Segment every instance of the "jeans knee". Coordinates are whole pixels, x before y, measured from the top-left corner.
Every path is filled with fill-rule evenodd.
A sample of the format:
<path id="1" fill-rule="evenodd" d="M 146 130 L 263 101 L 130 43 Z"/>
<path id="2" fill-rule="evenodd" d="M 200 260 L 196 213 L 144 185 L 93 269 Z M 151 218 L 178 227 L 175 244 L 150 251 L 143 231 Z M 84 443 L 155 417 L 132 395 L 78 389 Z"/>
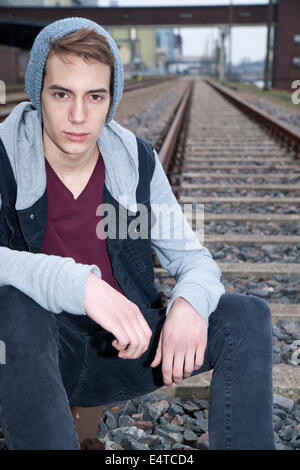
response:
<path id="1" fill-rule="evenodd" d="M 240 332 L 245 331 L 257 332 L 257 334 L 265 333 L 272 334 L 272 322 L 271 311 L 267 303 L 262 299 L 256 296 L 227 292 L 221 298 L 218 308 L 220 308 L 224 315 L 227 322 L 230 323 L 232 328 L 237 327 Z"/>
<path id="2" fill-rule="evenodd" d="M 47 311 L 27 295 L 13 286 L 4 286 L 0 288 L 0 339 L 4 341 L 7 346 L 7 350 L 13 350 L 16 354 L 35 353 L 46 349 L 52 341 L 54 335 L 58 340 L 58 333 L 56 324 L 53 313 Z"/>
<path id="3" fill-rule="evenodd" d="M 228 342 L 232 345 L 232 350 L 240 354 L 240 358 L 245 357 L 252 358 L 253 364 L 258 364 L 262 357 L 269 361 L 272 361 L 273 333 L 272 322 L 270 309 L 266 302 L 258 297 L 253 295 L 240 294 L 232 292 L 224 293 L 220 300 L 216 314 L 217 315 L 215 324 L 217 328 L 217 331 L 224 332 Z"/>
<path id="4" fill-rule="evenodd" d="M 272 336 L 272 316 L 270 308 L 266 302 L 262 299 L 258 297 L 253 295 L 248 295 L 250 296 L 246 296 L 247 302 L 247 312 L 249 319 L 249 321 L 253 323 L 258 333 L 264 333 Z"/>

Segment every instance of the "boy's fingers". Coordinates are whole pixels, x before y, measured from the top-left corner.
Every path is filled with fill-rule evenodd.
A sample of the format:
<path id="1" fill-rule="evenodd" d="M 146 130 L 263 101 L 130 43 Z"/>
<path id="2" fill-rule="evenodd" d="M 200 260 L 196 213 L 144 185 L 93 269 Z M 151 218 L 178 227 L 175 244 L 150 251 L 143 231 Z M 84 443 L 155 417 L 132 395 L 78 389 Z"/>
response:
<path id="1" fill-rule="evenodd" d="M 162 339 L 162 333 L 161 331 L 159 342 L 157 348 L 155 357 L 151 364 L 151 367 L 155 367 L 159 365 L 161 361 L 162 357 L 161 349 Z"/>

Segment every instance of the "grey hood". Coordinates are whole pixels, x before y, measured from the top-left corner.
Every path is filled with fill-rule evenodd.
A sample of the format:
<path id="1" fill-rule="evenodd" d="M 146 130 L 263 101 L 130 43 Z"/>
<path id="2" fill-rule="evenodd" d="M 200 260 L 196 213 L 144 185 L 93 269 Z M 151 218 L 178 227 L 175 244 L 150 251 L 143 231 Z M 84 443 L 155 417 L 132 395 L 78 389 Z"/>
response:
<path id="1" fill-rule="evenodd" d="M 3 123 L 0 123 L 0 137 L 7 152 L 17 185 L 17 196 L 15 209 L 20 210 L 29 208 L 42 196 L 46 188 L 46 180 L 45 161 L 42 134 L 42 125 L 38 117 L 38 112 L 30 102 L 20 102 L 12 111 Z M 105 166 L 105 184 L 111 195 L 132 213 L 136 213 L 136 191 L 139 177 L 138 164 L 138 151 L 136 137 L 132 132 L 120 125 L 116 121 L 112 120 L 104 126 L 97 140 L 98 147 L 102 155 Z"/>
<path id="2" fill-rule="evenodd" d="M 44 69 L 50 49 L 49 42 L 61 38 L 82 28 L 87 28 L 95 31 L 106 39 L 110 50 L 114 58 L 114 77 L 112 99 L 112 105 L 106 121 L 107 123 L 112 120 L 117 106 L 121 99 L 123 91 L 124 81 L 124 74 L 122 61 L 117 44 L 105 28 L 93 21 L 82 17 L 70 17 L 55 21 L 43 28 L 35 38 L 30 54 L 25 76 L 25 86 L 27 94 L 31 102 L 37 111 L 39 119 L 42 123 L 41 98 L 40 98 L 42 87 Z"/>

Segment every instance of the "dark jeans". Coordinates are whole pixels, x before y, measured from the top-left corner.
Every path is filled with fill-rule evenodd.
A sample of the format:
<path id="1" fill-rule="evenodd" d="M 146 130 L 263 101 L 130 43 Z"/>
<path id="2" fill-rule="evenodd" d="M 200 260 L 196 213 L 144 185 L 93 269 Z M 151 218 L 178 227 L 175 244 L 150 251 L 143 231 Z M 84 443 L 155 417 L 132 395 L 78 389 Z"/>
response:
<path id="1" fill-rule="evenodd" d="M 0 338 L 6 344 L 6 363 L 0 365 L 0 412 L 2 428 L 9 449 L 80 449 L 79 443 L 69 405 L 96 406 L 128 399 L 151 392 L 164 385 L 160 365 L 153 369 L 149 366 L 154 357 L 160 333 L 165 317 L 165 309 L 147 309 L 143 313 L 153 333 L 149 349 L 138 359 L 118 359 L 117 351 L 111 344 L 113 336 L 88 317 L 66 313 L 54 314 L 41 307 L 33 300 L 12 286 L 0 287 Z M 221 298 L 217 308 L 210 316 L 204 364 L 193 375 L 213 369 L 211 384 L 209 418 L 209 437 L 211 449 L 274 449 L 272 375 L 272 346 L 273 342 L 271 314 L 268 305 L 258 297 L 226 292 Z"/>

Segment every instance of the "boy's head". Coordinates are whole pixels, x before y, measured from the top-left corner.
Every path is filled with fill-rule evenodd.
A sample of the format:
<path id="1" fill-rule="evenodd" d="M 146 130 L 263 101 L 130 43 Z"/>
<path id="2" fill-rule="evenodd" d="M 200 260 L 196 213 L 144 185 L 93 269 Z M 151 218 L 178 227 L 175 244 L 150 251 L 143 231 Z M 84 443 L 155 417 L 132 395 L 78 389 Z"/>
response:
<path id="1" fill-rule="evenodd" d="M 108 67 L 100 67 L 98 77 L 96 68 L 94 80 L 103 79 L 101 69 L 106 70 L 109 74 L 109 94 L 106 98 L 109 102 L 108 114 L 111 109 L 113 104 L 114 84 L 114 69 L 115 59 L 113 54 L 105 37 L 101 35 L 94 29 L 85 27 L 59 38 L 49 41 L 50 51 L 47 57 L 44 69 L 42 82 L 41 93 L 47 88 L 46 83 L 49 85 L 50 80 L 47 71 L 51 70 L 55 83 L 61 84 L 62 80 L 59 80 L 59 75 L 62 71 L 67 63 L 75 62 L 85 68 L 85 64 L 82 64 L 82 59 L 87 65 L 91 64 L 100 65 L 102 64 Z M 73 83 L 78 77 L 78 70 L 76 75 L 72 77 Z M 89 75 L 86 75 L 86 83 L 88 83 Z M 93 70 L 92 67 L 87 67 L 88 70 Z M 58 80 L 55 80 L 57 76 Z"/>
<path id="2" fill-rule="evenodd" d="M 85 74 L 86 91 L 101 88 L 98 86 L 88 87 L 98 80 L 98 81 L 107 80 L 107 75 L 109 71 L 109 95 L 106 100 L 110 102 L 107 111 L 106 124 L 112 119 L 123 92 L 124 77 L 122 61 L 116 43 L 106 30 L 96 23 L 85 18 L 76 17 L 59 20 L 47 26 L 37 35 L 32 48 L 25 76 L 25 84 L 28 97 L 37 110 L 41 124 L 44 119 L 43 112 L 44 98 L 48 98 L 45 87 L 53 85 L 50 81 L 55 78 L 55 83 L 70 89 L 62 81 L 63 76 L 71 81 L 77 98 L 77 92 L 83 91 L 83 70 Z M 57 83 L 60 73 L 62 78 Z"/>

